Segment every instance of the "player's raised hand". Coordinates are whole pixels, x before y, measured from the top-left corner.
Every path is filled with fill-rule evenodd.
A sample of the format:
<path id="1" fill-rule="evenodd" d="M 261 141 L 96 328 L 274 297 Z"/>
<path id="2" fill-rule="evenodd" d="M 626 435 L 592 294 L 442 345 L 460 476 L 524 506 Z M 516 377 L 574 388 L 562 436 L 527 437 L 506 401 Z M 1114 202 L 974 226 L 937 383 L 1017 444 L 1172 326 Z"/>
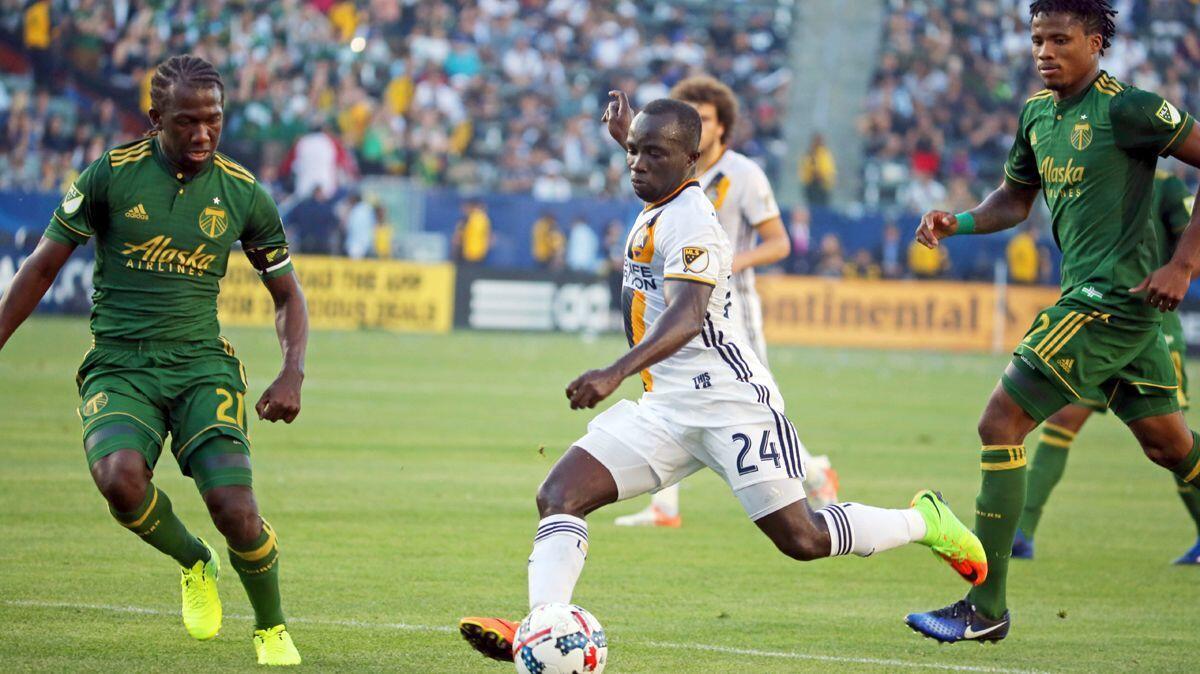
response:
<path id="1" fill-rule="evenodd" d="M 926 247 L 932 249 L 938 247 L 941 239 L 951 236 L 957 231 L 957 221 L 953 214 L 943 211 L 933 210 L 924 214 L 916 231 L 916 240 Z"/>
<path id="2" fill-rule="evenodd" d="M 260 419 L 272 422 L 280 420 L 290 424 L 298 415 L 301 407 L 301 386 L 303 377 L 297 372 L 285 369 L 265 391 L 257 403 L 255 409 Z"/>
<path id="3" fill-rule="evenodd" d="M 612 394 L 618 387 L 623 379 L 618 373 L 609 368 L 594 370 L 589 370 L 570 383 L 566 389 L 566 395 L 569 400 L 572 409 L 592 408 L 597 404 Z"/>
<path id="4" fill-rule="evenodd" d="M 629 128 L 632 122 L 633 114 L 627 95 L 621 90 L 613 90 L 609 92 L 610 99 L 602 116 L 601 121 L 607 124 L 608 131 L 615 141 L 625 148 Z"/>
<path id="5" fill-rule="evenodd" d="M 1154 271 L 1139 284 L 1129 291 L 1134 294 L 1145 293 L 1145 299 L 1147 303 L 1163 312 L 1172 311 L 1176 309 L 1188 291 L 1191 279 L 1187 271 L 1176 265 L 1169 263 Z"/>

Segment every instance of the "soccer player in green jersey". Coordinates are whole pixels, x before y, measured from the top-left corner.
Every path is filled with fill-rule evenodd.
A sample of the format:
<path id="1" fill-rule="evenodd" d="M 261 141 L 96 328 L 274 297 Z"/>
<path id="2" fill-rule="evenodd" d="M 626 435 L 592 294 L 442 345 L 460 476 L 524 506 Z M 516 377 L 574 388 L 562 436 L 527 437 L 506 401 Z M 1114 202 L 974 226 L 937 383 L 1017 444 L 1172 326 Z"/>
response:
<path id="1" fill-rule="evenodd" d="M 1065 471 L 1069 448 L 1081 428 L 1094 412 L 1103 413 L 1108 409 L 1103 402 L 1070 404 L 1052 415 L 1044 422 L 1036 450 L 1029 464 L 1026 502 L 1020 518 L 1012 550 L 1013 558 L 1032 559 L 1034 555 L 1034 535 L 1049 496 Z M 1160 169 L 1155 176 L 1150 216 L 1158 233 L 1164 259 L 1173 254 L 1176 243 L 1190 220 L 1194 198 L 1180 178 Z M 1176 394 L 1181 410 L 1188 407 L 1186 373 L 1184 367 L 1186 347 L 1181 320 L 1176 312 L 1164 313 L 1161 327 L 1175 368 L 1180 387 Z M 1173 563 L 1180 565 L 1200 565 L 1200 490 L 1175 476 L 1176 486 L 1184 505 L 1197 528 L 1198 538 L 1195 544 Z"/>
<path id="2" fill-rule="evenodd" d="M 257 618 L 253 641 L 260 665 L 298 665 L 301 659 L 286 629 L 280 600 L 276 533 L 260 516 L 252 488 L 245 398 L 247 376 L 231 345 L 218 334 L 217 297 L 232 245 L 238 240 L 274 300 L 284 367 L 254 407 L 261 420 L 292 422 L 299 412 L 308 326 L 304 296 L 293 271 L 277 206 L 250 172 L 217 151 L 223 121 L 224 87 L 216 70 L 205 60 L 184 54 L 159 65 L 151 81 L 151 136 L 110 150 L 84 170 L 55 211 L 44 236 L 0 300 L 0 349 L 35 308 L 75 248 L 96 239 L 92 325 L 93 345 L 77 372 L 83 445 L 91 473 L 115 520 L 182 565 L 182 617 L 189 635 L 204 641 L 218 634 L 222 613 L 216 585 L 220 561 L 214 548 L 190 533 L 173 511 L 167 495 L 150 481 L 168 433 L 172 452 L 182 472 L 194 480 L 218 530 L 226 538 L 229 559 L 247 592 Z"/>
<path id="3" fill-rule="evenodd" d="M 1010 228 L 1025 220 L 1040 191 L 1051 212 L 1055 239 L 1063 253 L 1060 301 L 1038 315 L 991 395 L 977 428 L 982 444 L 982 485 L 977 501 L 976 532 L 986 549 L 989 571 L 985 582 L 971 589 L 966 598 L 943 609 L 908 615 L 906 621 L 917 632 L 944 642 L 1001 640 L 1011 628 L 1006 602 L 1007 567 L 1026 492 L 1025 435 L 1066 405 L 1101 401 L 1127 425 L 1149 458 L 1193 486 L 1200 484 L 1200 438 L 1189 429 L 1176 400 L 1180 384 L 1160 325 L 1162 312 L 1175 310 L 1200 268 L 1200 227 L 1193 216 L 1169 261 L 1163 257 L 1150 216 L 1152 186 L 1158 155 L 1172 155 L 1193 166 L 1200 166 L 1200 135 L 1191 116 L 1154 94 L 1123 84 L 1099 69 L 1099 59 L 1114 33 L 1113 10 L 1106 0 L 1036 0 L 1030 4 L 1032 51 L 1037 70 L 1046 87 L 1024 103 L 1002 184 L 973 210 L 955 215 L 941 211 L 926 212 L 916 232 L 917 241 L 933 249 L 946 236 L 990 233 Z"/>

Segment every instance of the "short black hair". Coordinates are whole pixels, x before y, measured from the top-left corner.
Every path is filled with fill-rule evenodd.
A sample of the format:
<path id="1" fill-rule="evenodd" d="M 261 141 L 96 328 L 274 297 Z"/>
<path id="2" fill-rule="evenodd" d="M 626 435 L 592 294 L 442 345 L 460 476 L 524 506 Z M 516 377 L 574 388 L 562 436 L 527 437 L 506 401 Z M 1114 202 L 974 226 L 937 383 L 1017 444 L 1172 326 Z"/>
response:
<path id="1" fill-rule="evenodd" d="M 683 132 L 683 141 L 686 149 L 690 152 L 698 151 L 701 135 L 702 123 L 698 112 L 690 105 L 680 100 L 668 99 L 656 99 L 648 104 L 642 112 L 648 115 L 667 115 L 672 116 Z"/>
<path id="2" fill-rule="evenodd" d="M 1029 11 L 1031 20 L 1039 14 L 1049 14 L 1060 13 L 1074 15 L 1083 25 L 1085 34 L 1100 34 L 1102 38 L 1101 55 L 1111 44 L 1111 40 L 1115 33 L 1115 25 L 1113 18 L 1117 13 L 1107 0 L 1034 0 L 1030 5 Z"/>
<path id="3" fill-rule="evenodd" d="M 168 95 L 173 87 L 179 85 L 187 85 L 197 88 L 217 87 L 220 91 L 223 103 L 225 94 L 223 80 L 214 66 L 202 57 L 189 54 L 172 56 L 157 67 L 151 81 L 150 97 L 152 107 L 162 112 L 166 106 Z"/>

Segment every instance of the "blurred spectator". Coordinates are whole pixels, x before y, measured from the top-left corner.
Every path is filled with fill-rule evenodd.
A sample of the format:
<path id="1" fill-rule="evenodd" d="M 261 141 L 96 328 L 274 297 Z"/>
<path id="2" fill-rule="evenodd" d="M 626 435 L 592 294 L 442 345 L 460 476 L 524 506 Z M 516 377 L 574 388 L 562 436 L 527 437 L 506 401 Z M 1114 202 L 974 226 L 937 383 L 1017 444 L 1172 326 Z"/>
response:
<path id="1" fill-rule="evenodd" d="M 329 125 L 325 124 L 318 130 L 307 134 L 298 139 L 283 161 L 282 170 L 285 175 L 292 172 L 295 183 L 294 193 L 300 197 L 306 197 L 319 186 L 327 197 L 336 196 L 343 182 L 342 175 L 353 176 L 355 171 L 353 162 L 340 142 L 333 136 Z"/>
<path id="2" fill-rule="evenodd" d="M 599 273 L 600 258 L 599 237 L 583 218 L 575 218 L 568 232 L 566 256 L 566 263 L 568 268 L 573 271 L 592 274 Z"/>
<path id="3" fill-rule="evenodd" d="M 822 206 L 827 205 L 836 182 L 836 164 L 832 153 L 825 144 L 823 137 L 820 133 L 813 133 L 808 150 L 800 162 L 799 178 L 804 187 L 804 192 L 809 205 Z"/>
<path id="4" fill-rule="evenodd" d="M 917 279 L 932 279 L 942 277 L 950 270 L 950 260 L 946 245 L 940 245 L 932 249 L 927 248 L 914 239 L 908 246 L 908 265 L 910 273 Z"/>
<path id="5" fill-rule="evenodd" d="M 465 202 L 463 208 L 463 216 L 455 230 L 452 241 L 452 246 L 457 260 L 467 264 L 479 264 L 485 261 L 492 243 L 491 223 L 482 202 L 474 200 Z"/>
<path id="6" fill-rule="evenodd" d="M 834 233 L 827 233 L 821 239 L 814 271 L 815 275 L 831 278 L 839 278 L 843 276 L 845 261 L 840 239 Z"/>
<path id="7" fill-rule="evenodd" d="M 1039 281 L 1041 266 L 1039 251 L 1036 240 L 1030 227 L 1026 225 L 1019 228 L 1017 232 L 1009 241 L 1006 247 L 1006 257 L 1010 281 L 1021 284 L 1033 284 Z"/>
<path id="8" fill-rule="evenodd" d="M 345 254 L 350 258 L 359 259 L 367 257 L 373 247 L 376 224 L 376 208 L 357 192 L 352 192 L 346 199 L 346 213 L 343 226 L 345 238 L 344 243 Z"/>
<path id="9" fill-rule="evenodd" d="M 31 0 L 26 2 L 23 14 L 23 46 L 30 58 L 33 72 L 34 83 L 38 88 L 45 89 L 51 87 L 53 72 L 53 51 L 51 47 L 52 30 L 51 23 L 51 0 Z"/>
<path id="10" fill-rule="evenodd" d="M 392 257 L 393 251 L 392 237 L 393 233 L 393 226 L 388 220 L 386 208 L 381 204 L 377 204 L 375 208 L 375 228 L 373 234 L 373 250 L 377 259 L 388 259 Z"/>
<path id="11" fill-rule="evenodd" d="M 903 204 L 910 212 L 921 213 L 933 209 L 948 209 L 946 188 L 939 182 L 933 178 L 933 172 L 922 170 L 916 172 L 916 178 L 908 186 L 903 198 Z"/>
<path id="12" fill-rule="evenodd" d="M 565 238 L 553 213 L 546 212 L 533 223 L 531 234 L 531 253 L 536 264 L 541 268 L 549 270 L 557 270 L 562 268 L 564 261 Z"/>
<path id="13" fill-rule="evenodd" d="M 788 230 L 791 241 L 791 250 L 788 261 L 788 272 L 795 274 L 809 274 L 812 267 L 810 259 L 812 253 L 811 246 L 811 232 L 810 213 L 808 209 L 802 206 L 796 206 L 791 209 L 789 220 Z"/>
<path id="14" fill-rule="evenodd" d="M 881 272 L 884 278 L 893 279 L 902 277 L 904 273 L 902 257 L 903 251 L 900 231 L 893 221 L 888 220 L 884 225 L 883 236 L 879 257 Z"/>
<path id="15" fill-rule="evenodd" d="M 311 194 L 297 202 L 288 214 L 286 220 L 296 233 L 296 248 L 306 253 L 317 253 L 330 254 L 338 252 L 339 247 L 337 242 L 338 220 L 334 208 L 334 202 L 323 186 L 317 184 Z"/>
<path id="16" fill-rule="evenodd" d="M 615 312 L 619 312 L 621 308 L 621 298 L 623 290 L 623 272 L 625 256 L 626 229 L 620 220 L 612 220 L 605 226 L 604 241 L 606 256 L 605 265 L 611 300 L 611 309 Z"/>
<path id="17" fill-rule="evenodd" d="M 875 261 L 868 250 L 864 249 L 860 249 L 855 254 L 851 260 L 843 267 L 843 277 L 850 279 L 855 279 L 876 280 L 882 277 L 882 273 L 881 268 Z"/>

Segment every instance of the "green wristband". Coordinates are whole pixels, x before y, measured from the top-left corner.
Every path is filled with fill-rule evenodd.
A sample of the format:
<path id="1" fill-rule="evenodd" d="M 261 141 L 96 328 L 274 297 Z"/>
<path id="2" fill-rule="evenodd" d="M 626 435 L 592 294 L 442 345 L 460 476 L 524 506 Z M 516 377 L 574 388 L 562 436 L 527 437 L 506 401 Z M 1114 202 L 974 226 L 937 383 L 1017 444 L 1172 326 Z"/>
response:
<path id="1" fill-rule="evenodd" d="M 976 225 L 974 217 L 971 212 L 963 212 L 955 215 L 957 225 L 956 234 L 974 234 Z"/>

